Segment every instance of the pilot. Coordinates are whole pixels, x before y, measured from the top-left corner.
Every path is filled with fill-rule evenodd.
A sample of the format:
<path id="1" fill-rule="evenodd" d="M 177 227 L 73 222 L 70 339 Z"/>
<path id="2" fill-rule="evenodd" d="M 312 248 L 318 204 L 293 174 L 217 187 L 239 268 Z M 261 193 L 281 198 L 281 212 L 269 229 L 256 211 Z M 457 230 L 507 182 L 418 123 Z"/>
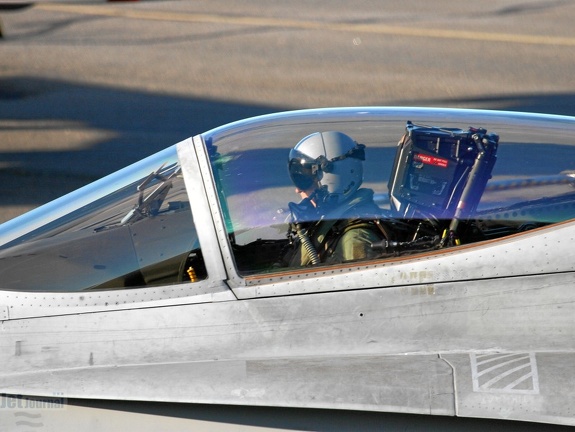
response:
<path id="1" fill-rule="evenodd" d="M 284 258 L 283 264 L 292 267 L 361 260 L 375 257 L 377 253 L 372 249 L 372 244 L 379 242 L 385 237 L 385 232 L 377 222 L 382 216 L 382 211 L 373 200 L 373 190 L 360 187 L 363 180 L 363 162 L 365 158 L 365 145 L 357 143 L 349 136 L 340 131 L 315 132 L 304 138 L 289 152 L 289 174 L 301 199 L 299 203 L 289 203 L 291 218 L 291 248 Z"/>

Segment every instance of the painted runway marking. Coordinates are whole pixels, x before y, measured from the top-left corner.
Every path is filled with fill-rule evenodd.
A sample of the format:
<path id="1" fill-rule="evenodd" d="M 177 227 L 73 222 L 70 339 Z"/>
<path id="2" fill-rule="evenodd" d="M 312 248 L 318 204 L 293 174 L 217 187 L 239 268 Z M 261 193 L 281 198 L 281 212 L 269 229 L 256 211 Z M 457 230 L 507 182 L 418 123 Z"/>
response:
<path id="1" fill-rule="evenodd" d="M 107 6 L 47 3 L 35 5 L 36 8 L 48 11 L 121 18 L 177 22 L 204 23 L 261 27 L 346 32 L 365 33 L 400 36 L 493 42 L 539 45 L 568 46 L 575 46 L 575 38 L 569 37 L 518 34 L 492 33 L 458 30 L 406 27 L 372 23 L 347 23 L 295 20 L 269 17 L 235 16 L 212 14 L 177 12 L 155 11 L 119 8 Z"/>
<path id="2" fill-rule="evenodd" d="M 539 386 L 537 366 L 534 353 L 515 353 L 511 354 L 488 354 L 482 355 L 470 354 L 473 388 L 474 392 L 502 393 L 515 394 L 539 394 Z"/>

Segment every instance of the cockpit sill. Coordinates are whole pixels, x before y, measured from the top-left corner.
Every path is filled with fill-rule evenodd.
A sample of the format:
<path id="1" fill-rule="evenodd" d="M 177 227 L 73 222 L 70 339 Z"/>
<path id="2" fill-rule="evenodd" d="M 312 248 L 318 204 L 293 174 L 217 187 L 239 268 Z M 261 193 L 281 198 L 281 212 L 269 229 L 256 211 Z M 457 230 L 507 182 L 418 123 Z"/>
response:
<path id="1" fill-rule="evenodd" d="M 344 264 L 296 269 L 267 274 L 235 276 L 244 283 L 231 288 L 227 282 L 206 280 L 198 282 L 164 287 L 102 290 L 67 293 L 63 292 L 23 292 L 1 291 L 3 299 L 0 309 L 0 321 L 40 317 L 139 309 L 154 307 L 181 306 L 271 297 L 355 290 L 402 290 L 409 288 L 423 295 L 435 295 L 438 288 L 457 282 L 497 279 L 508 277 L 517 278 L 556 273 L 575 273 L 575 263 L 568 257 L 562 262 L 545 262 L 546 258 L 560 242 L 575 242 L 575 219 L 505 237 L 457 247 L 418 254 Z M 542 266 L 536 269 L 528 265 L 500 268 L 496 273 L 492 270 L 509 254 L 533 253 L 537 246 Z M 542 236 L 546 243 L 541 248 L 540 240 Z M 526 256 L 525 263 L 531 260 Z M 356 278 L 360 271 L 361 279 Z"/>

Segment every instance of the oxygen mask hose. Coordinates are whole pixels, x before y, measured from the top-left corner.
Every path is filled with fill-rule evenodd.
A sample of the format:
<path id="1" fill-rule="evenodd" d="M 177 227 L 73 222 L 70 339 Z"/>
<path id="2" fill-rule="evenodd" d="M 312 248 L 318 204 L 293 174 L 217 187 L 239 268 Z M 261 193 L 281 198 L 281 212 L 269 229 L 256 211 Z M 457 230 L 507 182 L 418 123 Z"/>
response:
<path id="1" fill-rule="evenodd" d="M 296 234 L 301 244 L 308 255 L 312 264 L 316 265 L 320 264 L 320 260 L 319 255 L 316 249 L 308 235 L 308 231 L 305 227 L 310 221 L 316 221 L 318 217 L 316 208 L 312 203 L 311 197 L 303 200 L 298 204 L 291 202 L 288 205 L 290 210 L 293 230 Z"/>
<path id="2" fill-rule="evenodd" d="M 310 258 L 312 265 L 320 265 L 320 259 L 317 251 L 307 233 L 307 229 L 301 226 L 301 224 L 296 224 L 296 232 L 301 244 L 307 253 Z"/>

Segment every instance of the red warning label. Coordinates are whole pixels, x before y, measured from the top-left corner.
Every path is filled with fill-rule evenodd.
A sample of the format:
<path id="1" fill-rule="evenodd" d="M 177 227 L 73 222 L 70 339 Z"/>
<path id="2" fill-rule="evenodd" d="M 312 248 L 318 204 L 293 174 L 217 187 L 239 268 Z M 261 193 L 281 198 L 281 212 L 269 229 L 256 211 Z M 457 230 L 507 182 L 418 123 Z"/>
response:
<path id="1" fill-rule="evenodd" d="M 415 153 L 414 156 L 414 161 L 420 162 L 424 164 L 436 166 L 443 168 L 447 168 L 449 160 L 441 158 L 423 154 Z"/>

